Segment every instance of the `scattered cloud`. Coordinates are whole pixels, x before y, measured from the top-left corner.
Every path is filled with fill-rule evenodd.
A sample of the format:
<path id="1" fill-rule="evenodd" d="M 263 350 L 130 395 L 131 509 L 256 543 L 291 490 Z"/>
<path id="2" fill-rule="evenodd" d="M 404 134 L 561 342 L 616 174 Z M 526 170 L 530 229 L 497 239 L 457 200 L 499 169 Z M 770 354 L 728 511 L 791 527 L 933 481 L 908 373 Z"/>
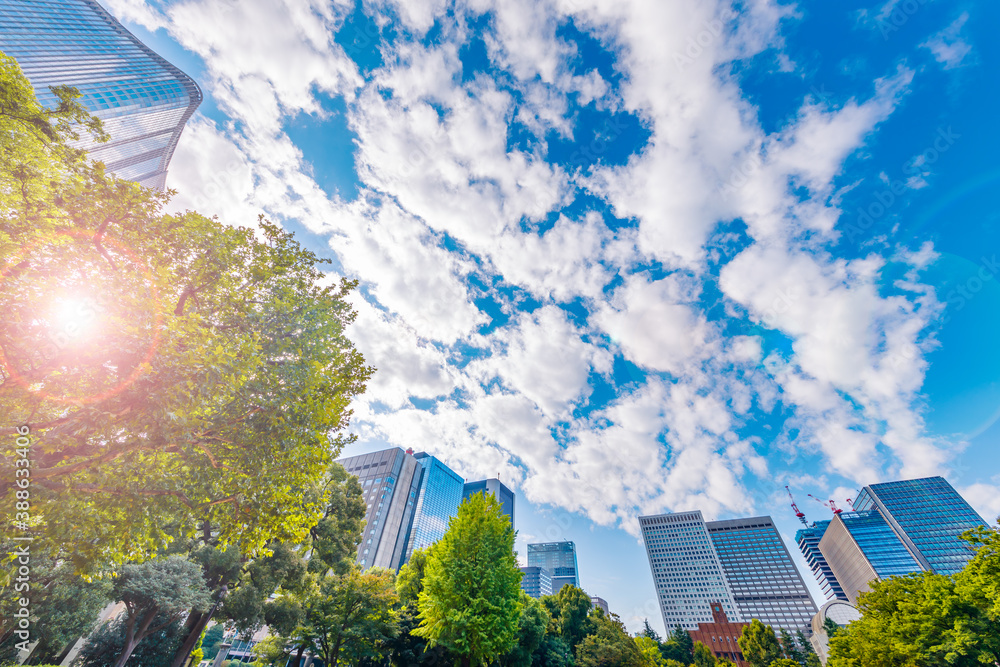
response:
<path id="1" fill-rule="evenodd" d="M 365 74 L 334 39 L 355 5 L 307 0 L 216 2 L 185 0 L 158 10 L 137 0 L 116 0 L 114 10 L 153 29 L 162 28 L 206 62 L 206 89 L 229 121 L 193 120 L 178 146 L 169 184 L 183 192 L 173 204 L 247 222 L 260 211 L 327 237 L 340 271 L 361 279 L 353 337 L 377 373 L 355 410 L 354 427 L 362 442 L 412 446 L 438 455 L 468 478 L 500 474 L 532 502 L 556 506 L 635 532 L 637 514 L 698 507 L 711 517 L 751 511 L 763 501 L 750 489 L 753 479 L 801 477 L 798 456 L 822 456 L 833 485 L 947 470 L 952 449 L 925 434 L 919 397 L 933 340 L 929 327 L 941 306 L 919 277 L 934 249 L 910 255 L 889 247 L 861 257 L 838 257 L 838 179 L 909 92 L 917 73 L 905 67 L 881 73 L 872 87 L 839 105 L 809 99 L 776 128 L 767 129 L 735 70 L 763 53 L 793 70 L 780 32 L 795 9 L 767 0 L 750 1 L 739 18 L 725 2 L 574 0 L 543 2 L 457 2 L 446 11 L 438 0 L 364 3 L 379 27 L 395 21 L 399 30 L 378 44 L 383 64 Z M 359 191 L 351 201 L 324 192 L 284 126 L 300 113 L 323 119 L 330 97 L 344 100 Z M 586 164 L 564 159 L 559 146 L 583 140 L 617 114 L 633 117 L 646 134 L 618 133 Z M 960 62 L 962 18 L 926 45 L 944 63 Z M 610 65 L 579 67 L 583 47 L 601 52 Z M 481 37 L 485 63 L 469 58 L 470 43 Z M 586 45 L 566 36 L 569 25 L 585 37 Z"/>
<path id="2" fill-rule="evenodd" d="M 920 46 L 931 51 L 937 61 L 942 64 L 944 69 L 953 69 L 963 65 L 973 48 L 960 34 L 963 27 L 969 18 L 968 12 L 963 12 L 959 17 L 943 30 L 931 36 L 927 41 L 923 42 Z"/>

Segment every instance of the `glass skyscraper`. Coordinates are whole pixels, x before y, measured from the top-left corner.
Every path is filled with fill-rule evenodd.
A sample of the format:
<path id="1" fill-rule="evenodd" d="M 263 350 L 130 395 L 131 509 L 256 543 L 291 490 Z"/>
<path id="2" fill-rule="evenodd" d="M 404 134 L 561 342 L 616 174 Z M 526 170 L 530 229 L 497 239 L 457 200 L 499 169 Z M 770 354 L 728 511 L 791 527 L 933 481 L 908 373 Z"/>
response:
<path id="1" fill-rule="evenodd" d="M 0 0 L 0 50 L 15 58 L 32 85 L 41 104 L 50 107 L 58 102 L 48 87 L 62 85 L 75 86 L 82 94 L 81 103 L 103 122 L 111 140 L 106 143 L 95 143 L 84 135 L 75 147 L 87 150 L 92 159 L 102 161 L 110 172 L 149 187 L 161 189 L 165 187 L 167 168 L 184 126 L 202 100 L 201 91 L 193 80 L 142 43 L 94 0 Z"/>
<path id="2" fill-rule="evenodd" d="M 552 593 L 557 593 L 565 585 L 580 586 L 578 571 L 577 555 L 574 541 L 562 541 L 550 543 L 536 543 L 527 545 L 527 567 L 539 567 L 548 570 L 551 574 L 551 587 Z"/>
<path id="3" fill-rule="evenodd" d="M 783 629 L 793 632 L 807 629 L 813 616 L 818 610 L 776 527 L 769 516 L 754 517 L 708 522 L 706 527 L 737 607 L 744 619 L 758 619 L 776 629 Z"/>
<path id="4" fill-rule="evenodd" d="M 639 517 L 665 627 L 679 626 L 694 631 L 700 623 L 713 623 L 713 605 L 732 622 L 748 621 L 755 618 L 777 629 L 805 630 L 817 609 L 770 516 L 705 522 L 700 511 Z"/>
<path id="5" fill-rule="evenodd" d="M 987 525 L 979 515 L 943 477 L 932 477 L 919 479 L 872 484 L 863 488 L 854 504 L 856 511 L 877 510 L 923 569 L 942 574 L 952 574 L 962 569 L 974 553 L 970 545 L 959 537 L 966 530 Z"/>
<path id="6" fill-rule="evenodd" d="M 711 603 L 719 603 L 729 619 L 740 621 L 741 617 L 700 511 L 644 516 L 639 519 L 665 628 L 669 629 L 678 626 L 690 630 L 696 629 L 699 623 L 713 622 Z"/>
<path id="7" fill-rule="evenodd" d="M 532 567 L 519 567 L 522 574 L 521 589 L 528 595 L 536 599 L 553 593 L 551 572 L 545 568 L 536 566 Z"/>
<path id="8" fill-rule="evenodd" d="M 819 544 L 819 549 L 838 579 L 848 599 L 856 605 L 860 594 L 866 592 L 873 580 L 922 571 L 952 574 L 961 569 L 974 555 L 973 548 L 959 537 L 965 531 L 986 524 L 982 519 L 945 479 L 939 477 L 872 484 L 863 488 L 854 503 L 855 512 L 845 512 L 834 518 Z"/>
<path id="9" fill-rule="evenodd" d="M 819 548 L 841 584 L 847 600 L 856 605 L 859 594 L 869 590 L 869 583 L 877 579 L 917 572 L 922 569 L 877 510 L 869 510 L 861 512 L 846 512 L 834 517 L 819 544 Z"/>
<path id="10" fill-rule="evenodd" d="M 815 522 L 810 526 L 796 532 L 795 538 L 806 561 L 813 572 L 825 597 L 829 599 L 837 599 L 846 600 L 847 598 L 840 584 L 819 548 L 819 543 L 831 521 L 827 520 Z"/>
<path id="11" fill-rule="evenodd" d="M 503 513 L 509 517 L 513 529 L 515 525 L 514 520 L 515 497 L 514 493 L 497 479 L 492 478 L 490 479 L 482 480 L 466 483 L 463 491 L 463 500 L 479 492 L 488 493 L 492 494 L 501 504 Z"/>
<path id="12" fill-rule="evenodd" d="M 428 547 L 439 540 L 446 532 L 449 520 L 456 515 L 458 506 L 463 499 L 464 479 L 436 458 L 424 453 L 418 453 L 413 455 L 423 469 L 404 562 L 408 561 L 410 556 L 414 550 Z"/>

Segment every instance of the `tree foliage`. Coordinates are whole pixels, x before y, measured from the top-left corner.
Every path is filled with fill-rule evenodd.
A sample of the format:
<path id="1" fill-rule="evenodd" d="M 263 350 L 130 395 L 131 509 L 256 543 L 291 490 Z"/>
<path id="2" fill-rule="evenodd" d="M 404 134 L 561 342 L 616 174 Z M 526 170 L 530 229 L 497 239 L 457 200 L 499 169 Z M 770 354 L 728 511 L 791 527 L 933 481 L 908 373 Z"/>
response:
<path id="1" fill-rule="evenodd" d="M 308 649 L 323 660 L 325 665 L 335 667 L 341 660 L 353 665 L 366 658 L 377 656 L 383 644 L 398 632 L 396 610 L 399 601 L 395 591 L 393 571 L 374 567 L 363 573 L 356 565 L 343 574 L 335 574 L 324 578 L 309 601 L 300 633 Z"/>
<path id="2" fill-rule="evenodd" d="M 642 657 L 642 663 L 643 667 L 665 667 L 666 662 L 662 655 L 660 648 L 660 641 L 646 634 L 646 631 L 651 631 L 647 620 L 644 632 L 635 638 L 635 642 Z M 656 636 L 655 630 L 651 633 Z"/>
<path id="3" fill-rule="evenodd" d="M 741 651 L 746 661 L 753 667 L 767 667 L 776 660 L 782 657 L 781 647 L 772 628 L 757 619 L 753 619 L 750 624 L 744 627 L 738 642 Z"/>
<path id="4" fill-rule="evenodd" d="M 0 64 L 0 235 L 0 408 L 5 428 L 26 424 L 31 430 L 31 530 L 37 545 L 72 560 L 78 569 L 145 559 L 162 552 L 178 535 L 191 535 L 207 521 L 221 544 L 237 544 L 246 556 L 257 556 L 274 540 L 298 544 L 313 526 L 322 533 L 324 500 L 311 492 L 343 445 L 351 398 L 362 391 L 371 372 L 344 333 L 354 316 L 346 298 L 354 283 L 330 281 L 317 257 L 276 226 L 262 220 L 255 229 L 226 226 L 192 212 L 172 216 L 162 211 L 169 196 L 111 177 L 65 145 L 72 133 L 93 124 L 66 89 L 59 110 L 41 110 L 27 82 L 6 57 Z M 15 521 L 14 456 L 6 449 L 0 459 L 4 526 Z"/>
<path id="5" fill-rule="evenodd" d="M 685 665 L 690 664 L 694 658 L 693 651 L 694 647 L 692 638 L 684 629 L 677 625 L 672 629 L 668 638 L 661 646 L 661 651 L 664 658 L 668 660 L 673 660 Z"/>
<path id="6" fill-rule="evenodd" d="M 582 640 L 595 629 L 590 615 L 592 604 L 590 597 L 587 593 L 578 587 L 566 584 L 555 595 L 545 596 L 541 599 L 549 612 L 551 619 L 550 623 L 552 631 L 559 634 L 573 652 Z"/>
<path id="7" fill-rule="evenodd" d="M 77 662 L 78 667 L 113 667 L 121 656 L 126 644 L 126 627 L 123 621 L 117 620 L 103 625 L 92 634 L 82 649 Z M 174 653 L 182 640 L 183 629 L 181 623 L 175 620 L 146 637 L 133 651 L 128 664 L 144 667 L 169 667 Z"/>
<path id="8" fill-rule="evenodd" d="M 431 645 L 444 645 L 466 665 L 481 665 L 514 648 L 520 617 L 520 573 L 513 548 L 515 535 L 499 503 L 493 496 L 478 493 L 465 500 L 458 508 L 457 516 L 451 519 L 447 531 L 428 556 L 418 604 L 421 623 L 411 633 L 428 639 Z"/>
<path id="9" fill-rule="evenodd" d="M 115 579 L 112 598 L 125 604 L 124 633 L 123 647 L 114 667 L 123 667 L 137 646 L 147 637 L 155 634 L 180 621 L 190 609 L 203 610 L 210 606 L 211 600 L 203 579 L 201 568 L 196 564 L 179 556 L 163 559 L 158 559 L 139 564 L 126 564 Z"/>
<path id="10" fill-rule="evenodd" d="M 634 640 L 627 632 L 623 624 L 615 614 L 606 614 L 601 610 L 596 610 L 591 619 L 594 631 L 582 639 L 576 650 L 576 663 L 578 667 L 641 667 L 643 663 L 643 656 Z"/>
<path id="11" fill-rule="evenodd" d="M 534 653 L 540 647 L 548 628 L 550 616 L 544 605 L 537 599 L 532 598 L 522 591 L 520 597 L 520 605 L 521 609 L 517 632 L 517 643 L 508 653 L 498 659 L 499 667 L 531 667 Z"/>
<path id="12" fill-rule="evenodd" d="M 0 665 L 16 657 L 15 644 L 20 641 L 11 623 L 17 606 L 17 599 L 26 593 L 30 596 L 32 613 L 34 621 L 30 634 L 31 642 L 37 641 L 27 664 L 55 663 L 65 646 L 88 633 L 94 625 L 100 610 L 110 602 L 111 582 L 107 577 L 88 581 L 75 573 L 71 564 L 57 562 L 42 554 L 32 554 L 30 561 L 31 569 L 29 590 L 18 592 L 13 584 L 5 587 L 0 603 L 0 628 L 4 629 L 0 641 Z M 16 553 L 15 543 L 5 543 L 4 553 Z"/>
<path id="13" fill-rule="evenodd" d="M 837 667 L 870 666 L 875 667 L 950 665 L 961 667 L 993 663 L 1000 660 L 1000 626 L 970 600 L 960 594 L 954 578 L 927 572 L 874 581 L 870 591 L 862 595 L 858 605 L 863 618 L 852 622 L 830 639 L 830 665 Z"/>
<path id="14" fill-rule="evenodd" d="M 693 650 L 693 663 L 694 667 L 714 667 L 717 663 L 716 657 L 708 646 L 701 642 L 695 642 Z"/>

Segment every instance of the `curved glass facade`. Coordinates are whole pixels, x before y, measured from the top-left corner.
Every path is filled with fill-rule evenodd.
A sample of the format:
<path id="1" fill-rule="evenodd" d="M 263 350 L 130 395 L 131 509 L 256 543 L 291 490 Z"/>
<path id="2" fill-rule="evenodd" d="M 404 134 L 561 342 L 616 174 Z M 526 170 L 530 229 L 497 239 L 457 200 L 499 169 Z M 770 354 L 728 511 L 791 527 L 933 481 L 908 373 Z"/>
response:
<path id="1" fill-rule="evenodd" d="M 462 500 L 464 485 L 464 479 L 433 456 L 418 452 L 414 456 L 423 469 L 412 526 L 408 540 L 407 552 L 403 563 L 408 561 L 414 550 L 429 547 L 444 536 L 451 518 L 456 516 L 458 507 Z"/>
<path id="2" fill-rule="evenodd" d="M 952 574 L 962 569 L 974 554 L 974 549 L 959 536 L 967 530 L 987 525 L 979 515 L 942 476 L 873 484 L 864 488 L 853 505 L 857 511 L 878 510 L 889 526 L 924 569 L 931 570 L 940 574 Z"/>
<path id="3" fill-rule="evenodd" d="M 0 0 L 0 50 L 15 58 L 34 88 L 40 103 L 50 107 L 58 103 L 49 86 L 67 85 L 77 87 L 82 94 L 81 103 L 102 120 L 111 140 L 103 145 L 82 137 L 75 147 L 85 149 L 92 159 L 102 161 L 110 172 L 148 187 L 163 189 L 170 160 L 185 124 L 202 100 L 201 91 L 192 79 L 144 45 L 94 0 Z"/>

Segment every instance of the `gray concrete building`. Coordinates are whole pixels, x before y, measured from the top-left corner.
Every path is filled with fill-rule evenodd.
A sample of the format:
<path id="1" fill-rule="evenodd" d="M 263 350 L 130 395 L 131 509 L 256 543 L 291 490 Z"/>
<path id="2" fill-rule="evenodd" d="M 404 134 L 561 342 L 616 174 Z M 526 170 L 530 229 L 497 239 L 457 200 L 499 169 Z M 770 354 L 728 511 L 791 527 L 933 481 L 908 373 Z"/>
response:
<path id="1" fill-rule="evenodd" d="M 414 458 L 399 447 L 342 459 L 338 461 L 361 482 L 367 509 L 364 533 L 358 549 L 357 562 L 365 569 L 375 566 L 397 570 L 403 563 L 407 552 L 409 533 L 415 510 L 423 466 Z"/>

